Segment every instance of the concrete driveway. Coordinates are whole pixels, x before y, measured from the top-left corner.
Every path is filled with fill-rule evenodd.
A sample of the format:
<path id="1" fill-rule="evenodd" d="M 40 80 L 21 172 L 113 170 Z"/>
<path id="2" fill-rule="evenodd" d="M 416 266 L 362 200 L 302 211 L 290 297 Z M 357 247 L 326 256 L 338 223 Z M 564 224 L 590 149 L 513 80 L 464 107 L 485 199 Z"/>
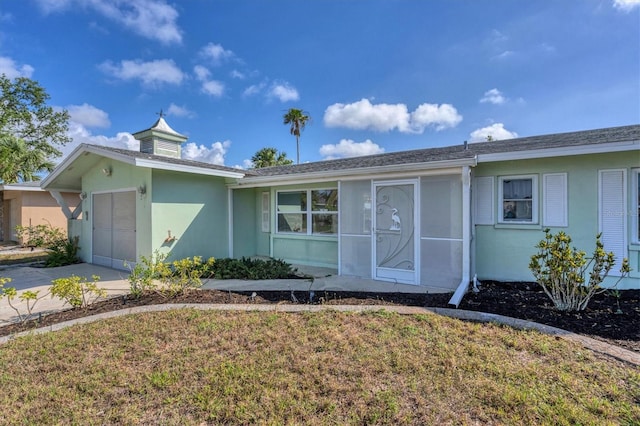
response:
<path id="1" fill-rule="evenodd" d="M 25 290 L 39 291 L 40 296 L 47 295 L 37 302 L 33 311 L 35 313 L 40 312 L 44 313 L 69 308 L 64 302 L 47 294 L 50 288 L 52 280 L 59 278 L 69 277 L 73 275 L 84 277 L 91 281 L 93 275 L 100 276 L 99 286 L 107 290 L 108 295 L 112 296 L 129 293 L 130 284 L 127 279 L 129 274 L 125 271 L 117 270 L 101 266 L 84 263 L 52 268 L 42 268 L 25 266 L 5 267 L 0 270 L 0 278 L 11 278 L 12 282 L 5 284 L 5 287 L 15 287 L 19 294 Z M 9 305 L 5 297 L 0 302 L 0 322 L 17 320 L 17 314 Z M 14 299 L 13 304 L 23 313 L 27 312 L 25 303 Z"/>

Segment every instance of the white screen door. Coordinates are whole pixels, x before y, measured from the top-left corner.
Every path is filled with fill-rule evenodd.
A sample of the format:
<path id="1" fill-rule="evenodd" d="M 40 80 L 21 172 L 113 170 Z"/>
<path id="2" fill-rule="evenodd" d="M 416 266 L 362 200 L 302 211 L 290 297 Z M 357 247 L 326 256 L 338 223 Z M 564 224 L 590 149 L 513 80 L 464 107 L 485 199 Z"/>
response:
<path id="1" fill-rule="evenodd" d="M 418 234 L 415 228 L 416 206 L 416 181 L 403 180 L 374 183 L 375 210 L 374 219 L 375 238 L 373 238 L 373 254 L 375 259 L 374 274 L 375 279 L 390 281 L 408 284 L 417 284 L 416 256 L 417 252 Z"/>

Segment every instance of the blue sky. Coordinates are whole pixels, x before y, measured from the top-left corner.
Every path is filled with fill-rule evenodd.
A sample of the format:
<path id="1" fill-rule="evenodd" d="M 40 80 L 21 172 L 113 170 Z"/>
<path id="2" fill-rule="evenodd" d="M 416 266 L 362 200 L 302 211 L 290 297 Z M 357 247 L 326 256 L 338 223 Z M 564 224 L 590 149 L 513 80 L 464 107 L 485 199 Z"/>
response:
<path id="1" fill-rule="evenodd" d="M 130 134 L 153 125 L 161 108 L 170 127 L 190 138 L 183 148 L 183 157 L 230 166 L 246 167 L 251 156 L 262 147 L 273 146 L 295 160 L 296 144 L 281 116 L 292 106 L 307 111 L 313 119 L 301 136 L 301 162 L 481 141 L 490 136 L 501 139 L 640 123 L 640 0 L 431 0 L 221 0 L 1 0 L 0 5 L 0 72 L 12 77 L 27 76 L 39 82 L 51 94 L 50 105 L 71 111 L 70 134 L 75 141 L 63 150 L 66 154 L 81 142 L 138 149 Z"/>

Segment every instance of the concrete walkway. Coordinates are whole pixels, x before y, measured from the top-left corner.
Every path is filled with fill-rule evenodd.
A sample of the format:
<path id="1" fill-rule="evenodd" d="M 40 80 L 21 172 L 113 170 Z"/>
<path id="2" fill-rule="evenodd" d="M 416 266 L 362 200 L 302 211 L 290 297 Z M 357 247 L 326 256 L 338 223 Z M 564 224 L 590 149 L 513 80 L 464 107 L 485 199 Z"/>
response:
<path id="1" fill-rule="evenodd" d="M 521 329 L 532 329 L 578 343 L 593 351 L 607 355 L 640 367 L 640 354 L 584 336 L 548 326 L 532 322 L 494 314 L 454 309 L 410 307 L 406 306 L 372 306 L 360 305 L 354 306 L 324 305 L 256 305 L 164 304 L 125 309 L 77 319 L 10 336 L 0 337 L 0 345 L 21 335 L 59 330 L 75 324 L 94 322 L 102 319 L 137 313 L 184 308 L 208 310 L 270 311 L 289 312 L 314 312 L 328 310 L 359 312 L 375 310 L 385 310 L 405 314 L 425 313 L 442 315 L 472 321 L 498 323 Z M 129 293 L 130 285 L 127 272 L 90 264 L 78 264 L 55 268 L 19 267 L 6 267 L 0 270 L 0 277 L 13 279 L 6 285 L 14 287 L 20 292 L 26 290 L 40 291 L 40 295 L 47 295 L 37 303 L 33 313 L 46 313 L 68 308 L 61 300 L 48 296 L 51 280 L 74 275 L 84 277 L 90 280 L 94 274 L 100 277 L 99 286 L 107 290 L 109 297 L 116 296 Z M 300 267 L 299 271 L 314 277 L 314 279 L 249 281 L 245 280 L 206 280 L 202 288 L 235 291 L 281 290 L 308 291 L 358 291 L 381 292 L 407 292 L 403 285 L 342 277 L 333 274 L 333 269 Z M 0 322 L 17 320 L 16 313 L 3 298 L 0 302 Z M 15 304 L 24 314 L 26 305 L 16 300 Z M 415 290 L 424 288 L 417 286 L 407 286 Z"/>

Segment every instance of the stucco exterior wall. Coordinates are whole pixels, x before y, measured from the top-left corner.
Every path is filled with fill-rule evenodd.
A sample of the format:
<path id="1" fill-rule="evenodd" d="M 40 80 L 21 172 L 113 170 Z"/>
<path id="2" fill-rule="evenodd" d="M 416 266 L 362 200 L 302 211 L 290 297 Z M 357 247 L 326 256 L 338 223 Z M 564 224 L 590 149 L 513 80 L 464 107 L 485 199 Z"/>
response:
<path id="1" fill-rule="evenodd" d="M 197 255 L 206 258 L 211 257 L 220 258 L 229 257 L 229 249 L 228 214 L 229 210 L 227 189 L 224 178 L 158 170 L 152 172 L 153 180 L 153 192 L 151 198 L 151 215 L 152 225 L 149 254 L 156 250 L 170 255 L 169 261 Z M 167 241 L 170 232 L 175 241 Z"/>
<path id="2" fill-rule="evenodd" d="M 257 238 L 261 230 L 258 217 L 259 208 L 256 207 L 256 203 L 260 201 L 256 199 L 256 190 L 251 188 L 233 190 L 233 216 L 232 220 L 233 230 L 233 250 L 232 257 L 238 258 L 243 257 L 251 257 L 259 254 L 257 246 Z"/>
<path id="3" fill-rule="evenodd" d="M 500 212 L 498 197 L 498 177 L 516 175 L 538 175 L 538 223 L 529 225 L 519 224 L 511 224 L 475 225 L 474 233 L 475 257 L 475 269 L 479 279 L 490 279 L 510 281 L 532 281 L 533 277 L 528 267 L 530 258 L 536 251 L 535 246 L 543 237 L 542 210 L 542 175 L 548 173 L 567 173 L 568 227 L 549 227 L 554 234 L 562 230 L 572 237 L 574 246 L 591 254 L 595 247 L 595 238 L 599 230 L 598 207 L 598 171 L 608 169 L 626 169 L 629 177 L 631 169 L 640 165 L 637 153 L 619 153 L 598 154 L 488 163 L 481 163 L 474 170 L 474 177 L 495 176 L 494 200 L 492 200 L 496 212 Z M 622 282 L 619 288 L 640 288 L 639 260 L 640 246 L 629 238 L 628 253 L 633 271 L 632 278 Z M 630 235 L 633 223 L 632 215 L 627 212 L 628 225 L 627 229 Z M 629 204 L 632 200 L 632 185 L 628 182 L 628 194 Z M 619 270 L 620 259 L 614 269 Z"/>
<path id="4" fill-rule="evenodd" d="M 81 234 L 79 256 L 85 262 L 92 262 L 92 239 L 93 221 L 92 216 L 93 208 L 92 203 L 92 194 L 126 190 L 137 191 L 140 186 L 146 188 L 146 194 L 136 196 L 136 253 L 138 258 L 142 255 L 147 255 L 151 253 L 151 201 L 149 195 L 152 189 L 151 169 L 137 167 L 109 159 L 102 159 L 99 163 L 85 174 L 82 178 L 82 191 L 88 195 L 83 202 L 83 218 L 81 227 Z M 111 169 L 110 177 L 105 174 L 102 169 Z"/>
<path id="5" fill-rule="evenodd" d="M 16 240 L 14 227 L 20 225 L 25 227 L 45 224 L 49 224 L 54 227 L 67 231 L 67 219 L 62 210 L 55 200 L 48 191 L 27 191 L 5 190 L 3 193 L 3 202 L 4 210 L 2 227 L 5 241 Z M 74 193 L 61 193 L 70 209 L 73 210 L 80 201 L 78 195 Z"/>

